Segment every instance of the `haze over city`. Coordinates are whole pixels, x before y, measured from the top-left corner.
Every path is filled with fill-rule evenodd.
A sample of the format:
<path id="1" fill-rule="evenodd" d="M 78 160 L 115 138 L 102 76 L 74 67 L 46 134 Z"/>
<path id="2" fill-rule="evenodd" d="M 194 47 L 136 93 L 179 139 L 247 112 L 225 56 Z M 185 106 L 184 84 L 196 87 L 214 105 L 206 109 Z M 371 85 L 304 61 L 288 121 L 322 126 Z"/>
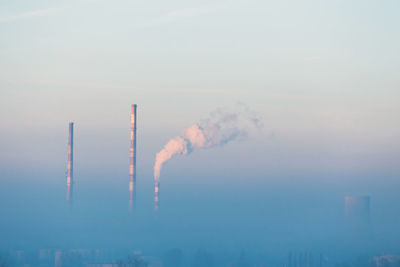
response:
<path id="1" fill-rule="evenodd" d="M 400 92 L 399 87 L 400 5 L 399 1 L 261 1 L 257 0 L 211 1 L 67 1 L 2 1 L 0 14 L 0 266 L 222 266 L 351 267 L 400 266 L 400 197 L 398 193 L 400 170 Z"/>

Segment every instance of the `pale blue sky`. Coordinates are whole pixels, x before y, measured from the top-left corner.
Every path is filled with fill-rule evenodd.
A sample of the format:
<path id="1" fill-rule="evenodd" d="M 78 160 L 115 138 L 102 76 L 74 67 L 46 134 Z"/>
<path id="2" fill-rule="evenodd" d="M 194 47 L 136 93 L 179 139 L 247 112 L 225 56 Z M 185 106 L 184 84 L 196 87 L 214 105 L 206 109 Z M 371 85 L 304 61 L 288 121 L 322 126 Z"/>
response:
<path id="1" fill-rule="evenodd" d="M 2 1 L 0 5 L 0 101 L 1 146 L 0 167 L 5 168 L 41 166 L 59 168 L 65 165 L 67 124 L 70 119 L 76 122 L 77 164 L 90 169 L 111 160 L 110 166 L 124 167 L 129 137 L 129 104 L 139 104 L 139 131 L 142 169 L 151 174 L 154 155 L 166 141 L 216 108 L 242 101 L 261 114 L 265 126 L 264 133 L 255 135 L 248 141 L 210 152 L 206 151 L 182 160 L 188 168 L 202 168 L 199 163 L 223 169 L 237 161 L 243 170 L 265 171 L 273 169 L 358 171 L 365 172 L 369 170 L 399 172 L 400 140 L 400 104 L 399 76 L 400 62 L 399 1 L 117 1 Z M 234 157 L 240 151 L 247 156 Z"/>

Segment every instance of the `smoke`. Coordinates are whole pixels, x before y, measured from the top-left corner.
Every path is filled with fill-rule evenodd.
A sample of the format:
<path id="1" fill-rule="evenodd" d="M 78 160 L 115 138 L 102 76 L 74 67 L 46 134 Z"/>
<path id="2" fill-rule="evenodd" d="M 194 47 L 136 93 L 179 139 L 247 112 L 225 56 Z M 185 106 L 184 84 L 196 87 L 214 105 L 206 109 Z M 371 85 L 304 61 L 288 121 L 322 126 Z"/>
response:
<path id="1" fill-rule="evenodd" d="M 247 138 L 249 128 L 262 129 L 262 124 L 256 113 L 252 111 L 244 104 L 239 104 L 235 106 L 234 111 L 229 111 L 225 109 L 218 109 L 210 114 L 209 118 L 203 120 L 195 124 L 184 130 L 180 136 L 175 137 L 168 141 L 162 150 L 156 154 L 154 169 L 154 177 L 157 182 L 160 178 L 160 174 L 163 164 L 176 155 L 186 155 L 200 148 L 210 148 L 224 145 L 232 141 Z"/>

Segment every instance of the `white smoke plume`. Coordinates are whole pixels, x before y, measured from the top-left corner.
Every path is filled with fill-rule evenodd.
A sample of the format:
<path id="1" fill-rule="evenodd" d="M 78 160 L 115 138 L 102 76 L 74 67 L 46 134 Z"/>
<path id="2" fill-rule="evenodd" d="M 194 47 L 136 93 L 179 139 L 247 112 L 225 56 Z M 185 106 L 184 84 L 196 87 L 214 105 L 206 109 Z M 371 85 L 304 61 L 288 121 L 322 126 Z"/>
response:
<path id="1" fill-rule="evenodd" d="M 238 104 L 233 111 L 228 111 L 225 109 L 218 109 L 210 114 L 209 118 L 203 120 L 195 124 L 184 130 L 180 136 L 175 137 L 168 141 L 162 150 L 156 154 L 154 169 L 154 180 L 159 181 L 161 169 L 164 163 L 176 155 L 187 155 L 197 149 L 204 148 L 210 148 L 224 145 L 231 141 L 245 138 L 248 134 L 248 129 L 252 127 L 257 129 L 261 129 L 262 125 L 256 113 L 251 111 L 245 104 Z"/>

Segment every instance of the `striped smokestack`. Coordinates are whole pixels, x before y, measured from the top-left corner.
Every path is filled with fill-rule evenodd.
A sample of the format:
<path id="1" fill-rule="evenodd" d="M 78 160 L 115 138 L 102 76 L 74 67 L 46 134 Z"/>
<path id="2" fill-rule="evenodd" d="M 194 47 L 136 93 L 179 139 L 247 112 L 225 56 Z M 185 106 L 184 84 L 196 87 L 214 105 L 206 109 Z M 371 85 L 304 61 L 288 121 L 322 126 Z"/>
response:
<path id="1" fill-rule="evenodd" d="M 69 129 L 68 148 L 68 153 L 67 172 L 67 200 L 68 202 L 71 201 L 72 197 L 72 193 L 73 175 L 73 132 L 74 124 L 75 123 L 71 122 L 69 124 Z"/>
<path id="2" fill-rule="evenodd" d="M 131 210 L 133 207 L 135 196 L 136 188 L 136 119 L 137 105 L 132 103 L 131 108 L 131 117 L 130 138 L 130 142 L 131 140 L 130 149 L 130 164 L 129 173 L 130 177 L 129 186 L 129 206 Z"/>
<path id="3" fill-rule="evenodd" d="M 154 187 L 155 185 L 154 192 L 154 208 L 156 212 L 158 211 L 159 207 L 159 187 L 160 185 L 159 181 L 155 181 Z"/>

